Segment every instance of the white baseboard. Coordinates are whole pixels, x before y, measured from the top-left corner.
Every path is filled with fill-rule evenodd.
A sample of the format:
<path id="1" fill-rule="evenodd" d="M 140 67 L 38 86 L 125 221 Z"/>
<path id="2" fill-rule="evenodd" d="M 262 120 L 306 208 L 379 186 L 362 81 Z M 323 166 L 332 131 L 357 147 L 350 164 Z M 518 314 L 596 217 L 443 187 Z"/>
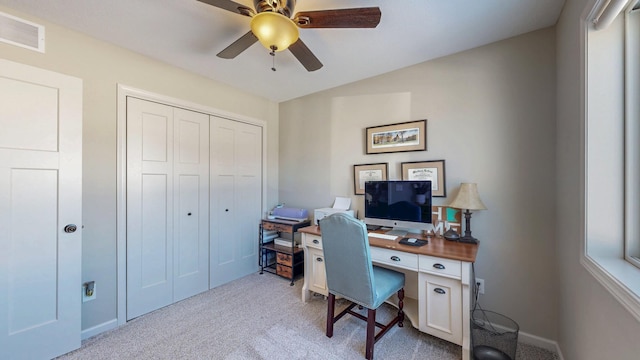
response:
<path id="1" fill-rule="evenodd" d="M 85 340 L 101 333 L 115 328 L 118 326 L 117 319 L 113 319 L 108 321 L 90 328 L 85 330 L 82 330 L 81 335 L 81 340 Z"/>
<path id="2" fill-rule="evenodd" d="M 525 332 L 519 331 L 518 336 L 518 341 L 526 344 L 535 346 L 552 352 L 558 355 L 559 360 L 564 360 L 558 344 L 556 341 L 551 340 L 534 335 Z"/>

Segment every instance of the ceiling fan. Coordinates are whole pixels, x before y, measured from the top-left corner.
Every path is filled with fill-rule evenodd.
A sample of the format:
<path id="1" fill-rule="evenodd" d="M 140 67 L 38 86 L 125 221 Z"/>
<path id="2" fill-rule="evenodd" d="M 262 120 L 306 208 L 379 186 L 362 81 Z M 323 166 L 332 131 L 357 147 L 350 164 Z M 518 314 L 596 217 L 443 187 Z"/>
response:
<path id="1" fill-rule="evenodd" d="M 269 50 L 272 57 L 277 52 L 288 49 L 308 71 L 314 71 L 320 69 L 323 65 L 299 37 L 298 28 L 374 28 L 380 23 L 381 13 L 379 7 L 340 9 L 298 12 L 291 18 L 297 0 L 253 0 L 255 10 L 230 0 L 198 0 L 198 1 L 251 18 L 251 30 L 216 55 L 221 58 L 232 59 L 258 41 Z"/>

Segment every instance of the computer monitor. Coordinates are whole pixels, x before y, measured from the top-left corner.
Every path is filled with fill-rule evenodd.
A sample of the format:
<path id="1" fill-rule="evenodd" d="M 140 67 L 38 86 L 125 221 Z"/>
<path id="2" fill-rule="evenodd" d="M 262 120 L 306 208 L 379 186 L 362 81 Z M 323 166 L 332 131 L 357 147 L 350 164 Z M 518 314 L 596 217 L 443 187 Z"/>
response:
<path id="1" fill-rule="evenodd" d="M 369 225 L 375 225 L 394 228 L 388 234 L 403 236 L 408 232 L 418 232 L 431 229 L 432 215 L 432 197 L 431 180 L 411 180 L 409 181 L 373 181 L 365 182 L 365 223 Z"/>

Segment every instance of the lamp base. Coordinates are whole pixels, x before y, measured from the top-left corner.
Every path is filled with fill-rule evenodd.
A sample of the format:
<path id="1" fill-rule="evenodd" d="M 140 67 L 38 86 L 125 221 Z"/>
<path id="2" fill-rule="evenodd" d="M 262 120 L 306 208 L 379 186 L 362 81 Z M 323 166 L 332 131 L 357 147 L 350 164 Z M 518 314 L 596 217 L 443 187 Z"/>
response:
<path id="1" fill-rule="evenodd" d="M 465 235 L 465 236 L 460 237 L 459 242 L 466 243 L 476 244 L 478 243 L 478 239 L 469 235 Z"/>
<path id="2" fill-rule="evenodd" d="M 446 240 L 453 241 L 457 241 L 460 239 L 460 235 L 452 228 L 448 229 L 443 235 L 443 236 Z"/>

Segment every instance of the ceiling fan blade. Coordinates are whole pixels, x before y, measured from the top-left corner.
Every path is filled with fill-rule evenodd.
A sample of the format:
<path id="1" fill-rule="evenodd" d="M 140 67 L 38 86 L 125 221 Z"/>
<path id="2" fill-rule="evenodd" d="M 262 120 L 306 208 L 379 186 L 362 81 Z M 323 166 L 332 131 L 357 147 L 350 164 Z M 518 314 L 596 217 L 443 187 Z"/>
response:
<path id="1" fill-rule="evenodd" d="M 318 59 L 304 43 L 300 38 L 295 43 L 289 46 L 288 48 L 291 52 L 306 69 L 310 72 L 320 69 L 323 65 Z"/>
<path id="2" fill-rule="evenodd" d="M 380 7 L 370 7 L 366 8 L 338 9 L 330 10 L 308 11 L 298 12 L 293 19 L 300 28 L 376 28 L 380 21 L 381 15 Z"/>
<path id="3" fill-rule="evenodd" d="M 247 16 L 251 16 L 255 15 L 254 10 L 246 6 L 242 5 L 230 0 L 198 0 L 198 1 L 226 10 Z"/>
<path id="4" fill-rule="evenodd" d="M 230 45 L 219 53 L 217 55 L 218 57 L 228 59 L 233 59 L 252 45 L 259 39 L 254 35 L 252 31 L 248 31 L 248 32 Z"/>

